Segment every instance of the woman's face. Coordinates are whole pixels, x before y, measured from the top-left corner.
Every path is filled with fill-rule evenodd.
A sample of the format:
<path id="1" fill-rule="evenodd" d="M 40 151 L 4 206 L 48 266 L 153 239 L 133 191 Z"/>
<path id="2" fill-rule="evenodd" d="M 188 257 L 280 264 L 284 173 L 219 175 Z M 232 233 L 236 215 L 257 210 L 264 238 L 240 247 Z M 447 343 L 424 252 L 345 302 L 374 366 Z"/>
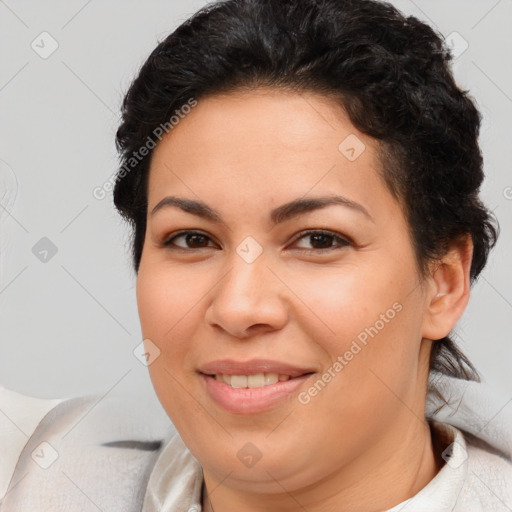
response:
<path id="1" fill-rule="evenodd" d="M 212 479 L 237 488 L 279 493 L 318 482 L 351 465 L 350 478 L 357 479 L 358 471 L 368 473 L 370 461 L 392 459 L 402 441 L 400 432 L 412 431 L 424 414 L 424 397 L 428 367 L 428 342 L 423 339 L 427 301 L 425 287 L 420 284 L 412 243 L 402 209 L 380 177 L 375 141 L 357 130 L 334 100 L 312 94 L 293 94 L 262 89 L 202 99 L 154 149 L 149 176 L 147 229 L 137 284 L 137 294 L 142 330 L 152 362 L 149 371 L 158 397 L 189 448 Z"/>

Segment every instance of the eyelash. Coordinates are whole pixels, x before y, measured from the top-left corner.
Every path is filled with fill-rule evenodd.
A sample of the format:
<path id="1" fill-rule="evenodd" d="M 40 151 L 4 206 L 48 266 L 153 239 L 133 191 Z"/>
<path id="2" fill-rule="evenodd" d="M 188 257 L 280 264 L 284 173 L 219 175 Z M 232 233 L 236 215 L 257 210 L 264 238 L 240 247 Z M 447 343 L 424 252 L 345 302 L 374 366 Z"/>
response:
<path id="1" fill-rule="evenodd" d="M 353 244 L 347 237 L 343 237 L 334 232 L 326 230 L 311 229 L 302 232 L 298 234 L 293 243 L 309 236 L 320 235 L 326 236 L 331 238 L 339 243 L 339 247 L 332 247 L 317 249 L 299 249 L 299 253 L 305 253 L 309 254 L 312 252 L 319 253 L 323 253 L 353 245 Z M 199 231 L 185 230 L 172 235 L 172 236 L 163 242 L 162 246 L 172 250 L 183 251 L 188 252 L 196 249 L 193 248 L 185 248 L 176 246 L 172 243 L 178 238 L 189 235 L 199 235 L 211 240 L 207 235 Z M 210 247 L 199 247 L 195 250 L 206 249 Z"/>

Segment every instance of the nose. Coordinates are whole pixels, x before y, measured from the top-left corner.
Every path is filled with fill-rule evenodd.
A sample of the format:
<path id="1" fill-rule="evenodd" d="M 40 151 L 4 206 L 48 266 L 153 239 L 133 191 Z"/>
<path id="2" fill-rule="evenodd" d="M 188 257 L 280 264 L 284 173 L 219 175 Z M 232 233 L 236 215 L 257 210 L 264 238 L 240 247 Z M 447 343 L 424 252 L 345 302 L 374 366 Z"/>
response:
<path id="1" fill-rule="evenodd" d="M 234 337 L 242 339 L 282 329 L 288 320 L 288 303 L 286 293 L 286 287 L 276 275 L 276 270 L 270 268 L 263 254 L 252 263 L 248 263 L 235 252 L 229 263 L 228 270 L 213 289 L 211 302 L 205 316 L 207 323 L 215 328 L 220 329 Z"/>

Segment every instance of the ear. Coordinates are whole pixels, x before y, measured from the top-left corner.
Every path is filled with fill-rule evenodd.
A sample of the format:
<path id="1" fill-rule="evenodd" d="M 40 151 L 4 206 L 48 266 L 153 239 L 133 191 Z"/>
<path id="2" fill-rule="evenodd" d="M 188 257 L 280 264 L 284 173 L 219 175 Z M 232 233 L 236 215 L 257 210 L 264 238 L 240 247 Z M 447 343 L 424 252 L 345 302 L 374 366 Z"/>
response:
<path id="1" fill-rule="evenodd" d="M 470 290 L 470 271 L 473 253 L 473 245 L 471 237 L 468 235 L 452 244 L 449 251 L 441 260 L 436 262 L 429 277 L 426 289 L 426 313 L 423 326 L 423 337 L 432 340 L 442 339 L 450 333 L 463 313 L 469 300 Z"/>

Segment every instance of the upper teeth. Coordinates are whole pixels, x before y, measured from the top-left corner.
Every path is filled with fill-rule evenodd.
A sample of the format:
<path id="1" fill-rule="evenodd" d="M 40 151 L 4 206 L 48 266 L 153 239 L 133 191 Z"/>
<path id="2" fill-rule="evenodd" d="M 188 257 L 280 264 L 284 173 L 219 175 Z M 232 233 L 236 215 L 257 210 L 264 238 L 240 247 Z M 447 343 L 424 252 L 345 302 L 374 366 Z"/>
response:
<path id="1" fill-rule="evenodd" d="M 219 374 L 215 375 L 215 379 L 220 382 L 224 382 L 234 388 L 257 388 L 269 385 L 275 384 L 279 381 L 285 381 L 289 379 L 290 375 L 280 375 L 276 373 L 258 373 L 260 374 L 246 375 L 231 375 Z"/>

